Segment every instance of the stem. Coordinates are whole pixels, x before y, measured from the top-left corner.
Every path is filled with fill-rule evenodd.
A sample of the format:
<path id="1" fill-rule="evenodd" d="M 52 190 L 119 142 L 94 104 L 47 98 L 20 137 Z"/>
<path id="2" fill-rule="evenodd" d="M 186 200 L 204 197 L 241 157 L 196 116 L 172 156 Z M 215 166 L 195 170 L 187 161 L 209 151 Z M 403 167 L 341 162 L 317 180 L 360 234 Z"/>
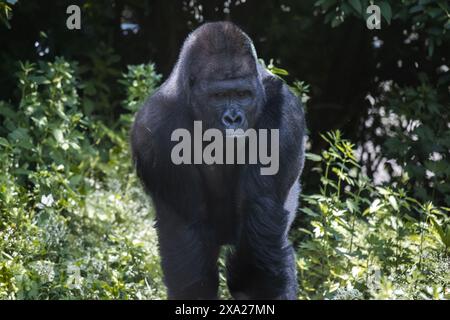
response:
<path id="1" fill-rule="evenodd" d="M 328 195 L 327 194 L 328 177 L 330 163 L 331 162 L 327 162 L 325 173 L 325 177 L 326 181 L 324 189 L 324 196 Z"/>
<path id="2" fill-rule="evenodd" d="M 420 240 L 420 244 L 419 253 L 420 254 L 419 259 L 419 271 L 422 272 L 422 264 L 423 246 L 424 236 L 423 219 L 423 213 L 424 212 L 420 211 L 420 221 L 419 225 L 421 234 Z"/>
<path id="3" fill-rule="evenodd" d="M 339 175 L 338 180 L 338 184 L 337 188 L 338 186 L 337 194 L 338 200 L 340 197 L 341 182 L 341 179 Z"/>
<path id="4" fill-rule="evenodd" d="M 356 217 L 356 213 L 355 211 L 352 215 L 351 235 L 349 251 L 350 254 L 352 251 L 353 242 L 354 234 L 354 229 Z M 361 188 L 358 188 L 358 191 L 356 199 L 358 199 L 360 198 Z"/>
<path id="5" fill-rule="evenodd" d="M 399 229 L 397 226 L 397 230 L 396 247 L 396 265 L 395 269 L 397 273 L 398 272 L 399 262 L 399 260 L 401 252 L 400 236 L 398 235 L 399 233 Z"/>
<path id="6" fill-rule="evenodd" d="M 354 228 L 355 220 L 355 216 L 353 213 L 352 218 L 351 235 L 349 250 L 349 253 L 353 252 L 352 251 L 353 240 L 354 234 Z"/>

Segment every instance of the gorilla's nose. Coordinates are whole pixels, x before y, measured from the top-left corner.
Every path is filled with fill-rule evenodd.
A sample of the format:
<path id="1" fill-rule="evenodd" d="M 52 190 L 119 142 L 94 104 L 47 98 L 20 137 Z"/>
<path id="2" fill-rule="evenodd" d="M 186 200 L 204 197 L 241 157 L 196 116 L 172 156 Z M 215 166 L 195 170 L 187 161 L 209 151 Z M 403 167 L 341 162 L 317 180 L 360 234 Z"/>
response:
<path id="1" fill-rule="evenodd" d="M 235 128 L 239 127 L 243 124 L 244 120 L 244 118 L 241 112 L 240 111 L 232 110 L 226 110 L 222 117 L 222 123 L 228 128 Z"/>

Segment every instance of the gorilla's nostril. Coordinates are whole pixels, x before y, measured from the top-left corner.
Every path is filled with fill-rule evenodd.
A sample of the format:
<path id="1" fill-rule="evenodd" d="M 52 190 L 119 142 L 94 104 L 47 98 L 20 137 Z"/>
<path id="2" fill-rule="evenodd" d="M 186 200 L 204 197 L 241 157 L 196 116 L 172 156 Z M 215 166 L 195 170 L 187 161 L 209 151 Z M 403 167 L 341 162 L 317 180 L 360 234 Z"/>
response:
<path id="1" fill-rule="evenodd" d="M 243 122 L 243 117 L 239 114 L 238 113 L 234 114 L 228 112 L 223 116 L 222 120 L 223 124 L 227 126 L 237 125 L 241 125 Z"/>
<path id="2" fill-rule="evenodd" d="M 227 115 L 226 114 L 223 118 L 223 121 L 225 125 L 229 125 L 233 124 L 233 118 L 231 116 Z"/>

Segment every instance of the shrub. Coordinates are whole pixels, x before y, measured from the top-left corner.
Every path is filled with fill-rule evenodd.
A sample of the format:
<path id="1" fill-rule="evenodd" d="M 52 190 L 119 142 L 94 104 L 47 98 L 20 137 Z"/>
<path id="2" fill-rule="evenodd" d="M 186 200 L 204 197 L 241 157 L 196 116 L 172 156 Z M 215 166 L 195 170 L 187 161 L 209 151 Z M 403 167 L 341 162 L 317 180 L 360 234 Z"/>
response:
<path id="1" fill-rule="evenodd" d="M 362 174 L 354 155 L 353 144 L 342 138 L 340 132 L 336 131 L 323 136 L 330 147 L 320 155 L 308 154 L 307 158 L 318 163 L 314 170 L 321 175 L 321 193 L 303 196 L 300 211 L 305 217 L 294 236 L 294 240 L 298 247 L 298 269 L 301 289 L 300 298 L 310 299 L 325 298 L 332 299 L 369 298 L 436 299 L 449 298 L 450 268 L 450 220 L 446 212 L 449 208 L 437 208 L 430 202 L 422 203 L 412 198 L 401 188 L 384 187 L 376 186 Z"/>
<path id="2" fill-rule="evenodd" d="M 384 125 L 383 131 L 387 138 L 384 144 L 384 155 L 390 159 L 394 159 L 397 165 L 401 165 L 403 176 L 394 180 L 401 180 L 408 185 L 409 190 L 414 197 L 423 201 L 431 201 L 437 204 L 450 206 L 450 132 L 449 115 L 447 111 L 449 107 L 445 102 L 448 92 L 447 88 L 440 92 L 430 84 L 424 75 L 422 75 L 422 83 L 416 87 L 400 87 L 396 86 L 387 94 L 385 111 L 388 115 L 381 119 Z"/>
<path id="3" fill-rule="evenodd" d="M 2 169 L 0 181 L 0 298 L 6 299 L 141 298 L 162 298 L 165 294 L 162 289 L 155 231 L 152 225 L 151 211 L 132 172 L 128 153 L 126 128 L 116 131 L 109 129 L 102 123 L 91 119 L 82 114 L 79 96 L 82 86 L 77 77 L 76 66 L 61 59 L 51 63 L 22 64 L 18 76 L 21 98 L 17 107 L 1 101 L 0 114 L 3 118 L 0 141 L 0 158 Z M 148 74 L 150 87 L 141 88 L 142 75 L 136 72 L 131 69 L 125 79 L 131 80 L 134 75 L 137 81 L 133 88 L 147 93 L 154 89 L 159 77 L 156 73 Z M 131 91 L 126 102 L 130 104 L 135 99 Z"/>

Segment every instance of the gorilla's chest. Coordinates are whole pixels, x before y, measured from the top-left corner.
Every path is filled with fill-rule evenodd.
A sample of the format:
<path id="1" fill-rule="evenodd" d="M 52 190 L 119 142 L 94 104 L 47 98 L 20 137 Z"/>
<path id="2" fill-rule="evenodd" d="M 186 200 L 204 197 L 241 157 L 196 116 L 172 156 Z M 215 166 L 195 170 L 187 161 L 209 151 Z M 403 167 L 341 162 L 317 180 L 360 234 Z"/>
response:
<path id="1" fill-rule="evenodd" d="M 218 242 L 222 244 L 231 243 L 236 226 L 237 210 L 237 193 L 239 181 L 239 170 L 237 166 L 227 165 L 211 165 L 202 167 L 201 171 L 204 185 L 202 189 L 204 190 L 207 201 L 207 217 L 216 232 Z"/>

